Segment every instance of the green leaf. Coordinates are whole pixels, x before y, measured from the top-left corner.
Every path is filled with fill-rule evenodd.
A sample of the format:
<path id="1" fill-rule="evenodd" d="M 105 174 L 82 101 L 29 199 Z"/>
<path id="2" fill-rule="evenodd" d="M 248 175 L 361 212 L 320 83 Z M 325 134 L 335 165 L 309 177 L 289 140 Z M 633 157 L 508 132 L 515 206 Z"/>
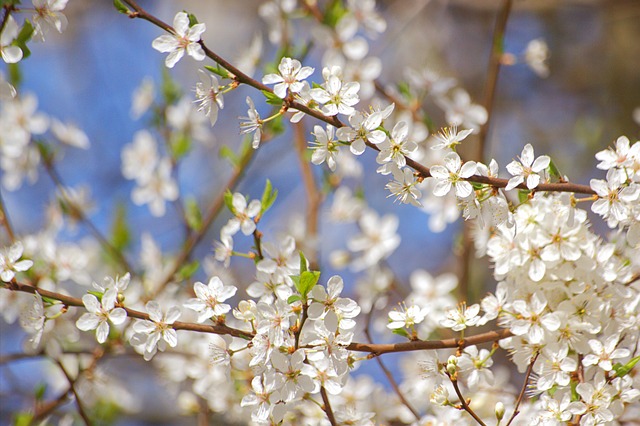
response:
<path id="1" fill-rule="evenodd" d="M 307 265 L 307 260 L 302 251 L 299 251 L 300 265 L 300 273 L 306 272 L 308 270 Z"/>
<path id="2" fill-rule="evenodd" d="M 616 373 L 616 377 L 622 377 L 630 373 L 638 362 L 640 362 L 640 356 L 633 357 L 630 361 L 623 365 L 617 362 L 614 366 L 613 364 L 613 369 Z"/>
<path id="3" fill-rule="evenodd" d="M 24 23 L 18 35 L 14 40 L 12 44 L 18 47 L 22 50 L 23 54 L 23 59 L 30 57 L 31 52 L 26 43 L 31 40 L 32 36 L 34 32 L 34 27 L 28 19 L 25 19 Z"/>
<path id="4" fill-rule="evenodd" d="M 320 271 L 306 271 L 302 273 L 301 272 L 299 284 L 297 288 L 302 296 L 305 298 L 318 281 L 320 276 Z"/>
<path id="5" fill-rule="evenodd" d="M 177 273 L 177 276 L 179 280 L 187 280 L 193 276 L 200 266 L 198 261 L 194 259 L 194 261 L 188 263 L 182 266 Z"/>
<path id="6" fill-rule="evenodd" d="M 189 227 L 193 230 L 197 232 L 202 228 L 202 217 L 200 209 L 197 200 L 193 197 L 188 197 L 185 202 L 185 214 L 187 223 Z"/>
<path id="7" fill-rule="evenodd" d="M 128 247 L 131 243 L 131 232 L 127 222 L 126 203 L 119 202 L 114 213 L 111 228 L 111 244 L 120 252 Z"/>
<path id="8" fill-rule="evenodd" d="M 113 4 L 117 11 L 120 13 L 124 14 L 129 15 L 131 11 L 127 8 L 121 0 L 113 0 Z"/>
<path id="9" fill-rule="evenodd" d="M 403 328 L 399 328 L 397 329 L 393 329 L 392 332 L 394 334 L 402 336 L 408 338 L 406 339 L 410 339 L 411 338 L 408 332 Z"/>
<path id="10" fill-rule="evenodd" d="M 212 73 L 217 75 L 221 77 L 221 78 L 225 78 L 227 79 L 231 78 L 230 73 L 225 69 L 217 65 L 217 67 L 209 66 L 210 65 L 206 65 L 203 67 Z"/>
<path id="11" fill-rule="evenodd" d="M 322 88 L 324 89 L 321 85 L 315 82 L 312 82 L 312 88 Z"/>
<path id="12" fill-rule="evenodd" d="M 334 0 L 329 4 L 327 6 L 325 15 L 323 21 L 324 24 L 330 27 L 335 27 L 338 22 L 347 12 L 341 0 Z"/>
<path id="13" fill-rule="evenodd" d="M 530 191 L 521 189 L 519 190 L 518 191 L 518 199 L 520 203 L 524 203 L 528 201 L 529 198 L 528 197 L 530 193 Z"/>
<path id="14" fill-rule="evenodd" d="M 192 144 L 191 139 L 187 134 L 183 132 L 179 132 L 172 135 L 170 146 L 172 153 L 172 157 L 177 161 L 183 157 L 190 152 Z"/>
<path id="15" fill-rule="evenodd" d="M 287 303 L 290 304 L 292 304 L 296 302 L 301 300 L 302 299 L 300 295 L 296 294 L 293 294 L 295 295 L 291 295 L 287 300 Z"/>
<path id="16" fill-rule="evenodd" d="M 94 290 L 90 290 L 86 293 L 93 295 L 101 301 L 103 296 L 103 293 Z"/>
<path id="17" fill-rule="evenodd" d="M 29 426 L 32 424 L 33 418 L 33 414 L 26 412 L 19 412 L 21 413 L 16 413 L 13 417 L 13 425 L 16 426 Z"/>
<path id="18" fill-rule="evenodd" d="M 278 105 L 278 106 L 282 105 L 283 102 L 284 101 L 272 92 L 265 90 L 261 90 L 261 91 L 265 97 L 268 104 L 274 105 Z"/>
<path id="19" fill-rule="evenodd" d="M 20 85 L 22 81 L 22 74 L 20 70 L 20 66 L 19 63 L 13 63 L 11 64 L 7 64 L 8 72 L 8 82 L 17 89 Z"/>
<path id="20" fill-rule="evenodd" d="M 190 27 L 195 25 L 198 24 L 198 20 L 197 20 L 196 16 L 190 13 L 187 13 L 187 15 L 189 19 L 189 25 Z"/>
<path id="21" fill-rule="evenodd" d="M 239 164 L 240 160 L 237 154 L 230 148 L 226 145 L 222 145 L 219 151 L 219 157 L 228 159 L 231 164 L 232 165 L 237 167 Z"/>
<path id="22" fill-rule="evenodd" d="M 177 102 L 181 96 L 181 91 L 179 85 L 172 79 L 170 74 L 166 67 L 163 64 L 162 71 L 162 79 L 161 90 L 166 104 L 169 105 L 173 104 Z"/>
<path id="23" fill-rule="evenodd" d="M 276 199 L 279 191 L 273 189 L 271 183 L 269 179 L 267 179 L 261 200 L 261 206 L 260 217 L 272 206 Z"/>
<path id="24" fill-rule="evenodd" d="M 548 168 L 549 170 L 550 175 L 558 179 L 559 180 L 563 178 L 563 177 L 553 160 L 551 160 Z"/>
<path id="25" fill-rule="evenodd" d="M 410 87 L 408 83 L 404 81 L 400 81 L 397 85 L 397 88 L 400 93 L 407 99 L 411 99 L 413 97 L 411 91 Z"/>
<path id="26" fill-rule="evenodd" d="M 224 200 L 225 204 L 231 213 L 235 214 L 235 210 L 233 206 L 233 195 L 229 189 L 227 189 L 224 195 Z"/>
<path id="27" fill-rule="evenodd" d="M 34 390 L 34 396 L 36 401 L 41 401 L 44 397 L 47 387 L 46 383 L 40 383 L 38 384 L 37 384 Z"/>

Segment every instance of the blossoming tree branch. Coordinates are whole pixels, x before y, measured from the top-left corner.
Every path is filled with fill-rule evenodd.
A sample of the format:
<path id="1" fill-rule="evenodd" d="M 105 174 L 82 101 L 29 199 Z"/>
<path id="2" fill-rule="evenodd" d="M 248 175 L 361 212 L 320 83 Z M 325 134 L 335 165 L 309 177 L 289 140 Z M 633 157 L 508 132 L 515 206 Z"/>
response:
<path id="1" fill-rule="evenodd" d="M 38 179 L 49 179 L 56 191 L 45 228 L 28 234 L 12 227 L 12 213 L 1 200 L 0 304 L 4 321 L 19 324 L 26 335 L 23 352 L 0 355 L 0 367 L 31 358 L 44 358 L 63 386 L 58 396 L 35 389 L 35 404 L 15 408 L 14 423 L 95 424 L 108 401 L 110 413 L 136 411 L 119 397 L 129 391 L 104 369 L 106 358 L 132 356 L 148 362 L 162 379 L 175 383 L 178 410 L 207 424 L 212 414 L 230 422 L 264 425 L 475 424 L 623 424 L 640 416 L 639 334 L 640 272 L 640 144 L 622 136 L 594 155 L 599 162 L 588 184 L 574 183 L 531 143 L 523 144 L 520 155 L 504 167 L 484 154 L 499 68 L 509 62 L 501 49 L 491 51 L 486 104 L 477 104 L 455 80 L 429 69 L 409 69 L 393 86 L 380 82 L 382 61 L 369 54 L 369 44 L 388 27 L 374 0 L 268 0 L 259 6 L 276 56 L 266 57 L 261 35 L 236 63 L 225 59 L 203 40 L 208 25 L 189 12 L 177 10 L 170 24 L 132 0 L 114 0 L 115 11 L 131 19 L 131 33 L 145 20 L 159 31 L 149 48 L 164 54 L 166 72 L 158 98 L 153 80 L 145 80 L 133 95 L 132 116 L 147 123 L 121 151 L 121 176 L 135 184 L 130 201 L 161 218 L 174 206 L 186 235 L 176 252 L 163 252 L 150 234 L 140 236 L 140 260 L 133 260 L 132 233 L 122 212 L 116 218 L 113 235 L 104 235 L 91 216 L 93 203 L 87 189 L 66 186 L 57 169 L 65 149 L 89 149 L 89 138 L 79 127 L 39 112 L 36 96 L 20 89 L 20 68 L 30 54 L 29 45 L 66 30 L 65 0 L 34 0 L 30 7 L 16 0 L 1 1 L 0 51 L 10 73 L 0 79 L 0 146 L 3 190 L 13 192 Z M 486 296 L 474 301 L 466 283 L 448 272 L 435 277 L 422 268 L 411 272 L 409 289 L 400 284 L 387 260 L 401 245 L 398 214 L 380 215 L 353 183 L 363 179 L 367 151 L 375 153 L 375 172 L 387 178 L 387 185 L 376 189 L 399 203 L 427 211 L 433 233 L 463 217 L 468 246 L 459 260 L 465 266 L 472 248 L 490 262 L 497 285 Z M 264 230 L 262 219 L 277 212 L 278 191 L 268 178 L 259 197 L 236 190 L 258 150 L 292 141 L 307 199 L 307 212 L 298 225 L 279 238 Z M 241 145 L 235 150 L 225 145 L 219 153 L 232 166 L 227 181 L 203 208 L 178 181 L 178 169 L 212 130 L 238 122 L 223 111 L 241 88 L 250 88 L 246 116 L 239 119 Z M 333 269 L 350 268 L 356 283 L 323 273 L 321 222 L 352 225 L 355 229 L 328 258 Z M 184 60 L 201 63 L 190 93 L 183 93 L 168 71 Z M 533 40 L 524 60 L 541 78 L 548 75 L 544 42 Z M 512 1 L 504 0 L 498 16 L 493 40 L 504 40 Z M 80 225 L 94 237 L 91 244 L 64 241 L 63 232 Z M 209 262 L 197 258 L 195 248 L 203 241 L 213 245 Z M 251 271 L 251 282 L 240 282 L 231 265 Z M 369 375 L 357 371 L 362 364 L 378 364 L 381 374 Z M 400 368 L 388 368 L 390 352 L 401 353 Z M 610 231 L 599 236 L 589 220 L 600 220 Z M 298 21 L 313 27 L 311 37 L 299 35 Z M 209 233 L 226 214 L 227 219 L 213 242 Z M 501 352 L 508 354 L 510 369 L 493 360 Z M 477 143 L 475 158 L 460 147 Z M 442 123 L 428 111 L 440 109 Z"/>

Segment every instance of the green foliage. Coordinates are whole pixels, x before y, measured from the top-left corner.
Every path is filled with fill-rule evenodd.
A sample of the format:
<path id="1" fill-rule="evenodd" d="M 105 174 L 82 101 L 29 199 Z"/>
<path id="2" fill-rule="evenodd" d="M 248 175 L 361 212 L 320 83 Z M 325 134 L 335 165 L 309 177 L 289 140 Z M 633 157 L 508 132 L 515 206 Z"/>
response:
<path id="1" fill-rule="evenodd" d="M 126 204 L 122 202 L 119 202 L 116 207 L 113 217 L 111 227 L 111 241 L 110 241 L 114 248 L 121 252 L 122 251 L 130 246 L 131 242 L 131 232 L 127 220 Z"/>
<path id="2" fill-rule="evenodd" d="M 327 6 L 325 15 L 323 21 L 324 24 L 330 27 L 335 27 L 337 23 L 347 12 L 347 10 L 344 6 L 342 0 L 332 0 Z"/>
<path id="3" fill-rule="evenodd" d="M 226 158 L 230 163 L 232 165 L 236 167 L 240 164 L 240 159 L 236 153 L 230 148 L 226 145 L 222 145 L 219 151 L 219 156 L 222 158 Z"/>
<path id="4" fill-rule="evenodd" d="M 548 168 L 550 175 L 558 180 L 563 179 L 563 177 L 558 168 L 553 160 L 550 160 L 550 164 L 549 164 Z"/>
<path id="5" fill-rule="evenodd" d="M 411 337 L 407 331 L 403 328 L 399 328 L 397 329 L 393 329 L 392 332 L 394 334 L 404 337 L 408 339 L 411 339 Z"/>
<path id="6" fill-rule="evenodd" d="M 181 132 L 176 132 L 172 134 L 170 142 L 170 146 L 172 157 L 175 161 L 178 161 L 191 151 L 192 143 L 191 139 L 187 133 Z"/>
<path id="7" fill-rule="evenodd" d="M 31 53 L 29 48 L 27 47 L 26 43 L 31 40 L 34 32 L 34 27 L 28 19 L 25 19 L 22 27 L 18 35 L 15 39 L 12 44 L 19 47 L 23 53 L 23 60 L 30 56 Z"/>
<path id="8" fill-rule="evenodd" d="M 19 87 L 22 81 L 22 72 L 21 74 L 19 63 L 13 63 L 7 64 L 8 72 L 8 82 L 17 89 Z"/>
<path id="9" fill-rule="evenodd" d="M 113 4 L 117 11 L 120 13 L 124 14 L 129 15 L 131 12 L 124 3 L 120 0 L 113 0 Z"/>
<path id="10" fill-rule="evenodd" d="M 301 296 L 302 300 L 306 300 L 308 295 L 311 290 L 317 283 L 319 279 L 320 275 L 320 271 L 309 271 L 307 265 L 307 261 L 302 251 L 299 252 L 300 258 L 300 275 L 294 275 L 290 276 L 294 283 L 296 288 Z"/>
<path id="11" fill-rule="evenodd" d="M 193 197 L 189 197 L 185 202 L 185 216 L 188 226 L 193 230 L 197 232 L 202 228 L 202 216 L 197 200 Z"/>
<path id="12" fill-rule="evenodd" d="M 263 193 L 261 199 L 261 204 L 260 217 L 272 206 L 275 201 L 277 197 L 278 193 L 277 189 L 273 189 L 271 183 L 269 179 L 267 179 Z"/>
<path id="13" fill-rule="evenodd" d="M 32 423 L 33 419 L 33 415 L 32 413 L 24 412 L 18 412 L 20 413 L 16 413 L 13 417 L 13 425 L 16 426 L 30 426 Z"/>
<path id="14" fill-rule="evenodd" d="M 180 87 L 172 78 L 167 68 L 163 66 L 162 68 L 162 72 L 161 91 L 166 104 L 169 105 L 173 104 L 177 102 L 181 96 L 181 91 Z"/>
<path id="15" fill-rule="evenodd" d="M 271 92 L 266 90 L 261 91 L 265 97 L 268 104 L 275 105 L 279 106 L 282 105 L 282 99 L 278 97 L 278 96 Z"/>
<path id="16" fill-rule="evenodd" d="M 617 362 L 614 366 L 613 364 L 613 369 L 616 373 L 616 377 L 622 377 L 629 374 L 633 369 L 638 362 L 640 362 L 640 356 L 635 356 L 637 357 L 632 358 L 629 362 L 623 365 Z"/>
<path id="17" fill-rule="evenodd" d="M 204 68 L 212 73 L 217 75 L 221 77 L 222 78 L 230 78 L 230 75 L 228 71 L 218 65 L 215 67 L 207 65 L 205 65 Z"/>
<path id="18" fill-rule="evenodd" d="M 102 399 L 99 399 L 95 405 L 93 406 L 89 415 L 92 421 L 92 424 L 96 426 L 110 426 L 115 424 L 118 417 L 121 413 L 121 410 L 119 406 L 111 401 Z"/>
<path id="19" fill-rule="evenodd" d="M 518 189 L 518 199 L 520 203 L 524 203 L 528 201 L 530 192 L 529 190 L 520 189 L 519 191 Z"/>
<path id="20" fill-rule="evenodd" d="M 181 267 L 177 273 L 177 278 L 181 281 L 190 279 L 195 273 L 198 269 L 200 265 L 198 259 L 193 261 L 185 264 Z"/>
<path id="21" fill-rule="evenodd" d="M 189 26 L 193 26 L 199 23 L 195 15 L 191 14 L 192 13 L 187 13 L 187 14 L 189 21 Z M 185 12 L 186 14 L 186 11 Z"/>
<path id="22" fill-rule="evenodd" d="M 278 116 L 264 124 L 265 130 L 266 132 L 270 133 L 274 136 L 281 134 L 285 131 L 285 126 L 283 122 L 283 115 L 278 115 Z"/>
<path id="23" fill-rule="evenodd" d="M 229 210 L 232 214 L 235 214 L 235 209 L 233 206 L 233 195 L 230 190 L 226 189 L 224 196 L 224 200 L 225 204 Z"/>

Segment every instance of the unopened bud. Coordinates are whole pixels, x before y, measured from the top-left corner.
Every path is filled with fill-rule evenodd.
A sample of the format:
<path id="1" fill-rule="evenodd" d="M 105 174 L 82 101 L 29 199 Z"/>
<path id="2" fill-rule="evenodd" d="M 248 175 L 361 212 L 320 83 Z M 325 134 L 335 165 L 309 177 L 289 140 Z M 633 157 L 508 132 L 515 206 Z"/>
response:
<path id="1" fill-rule="evenodd" d="M 499 422 L 503 419 L 505 412 L 505 407 L 503 403 L 499 401 L 498 401 L 495 406 L 495 414 L 498 421 Z"/>
<path id="2" fill-rule="evenodd" d="M 456 356 L 455 355 L 451 355 L 448 359 L 447 361 L 446 370 L 449 375 L 453 378 L 455 378 L 457 371 L 457 366 L 458 360 Z"/>

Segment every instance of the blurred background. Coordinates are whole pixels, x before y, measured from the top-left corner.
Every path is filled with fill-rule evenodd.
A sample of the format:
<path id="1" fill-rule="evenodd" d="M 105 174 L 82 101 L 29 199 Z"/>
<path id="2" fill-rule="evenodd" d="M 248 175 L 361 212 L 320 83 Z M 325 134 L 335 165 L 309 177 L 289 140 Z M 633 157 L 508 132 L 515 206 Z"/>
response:
<path id="1" fill-rule="evenodd" d="M 640 136 L 640 125 L 632 116 L 640 104 L 640 0 L 614 1 L 567 0 L 561 1 L 516 1 L 508 22 L 504 44 L 516 63 L 500 70 L 486 153 L 503 167 L 531 142 L 537 155 L 550 154 L 562 173 L 581 184 L 604 175 L 595 168 L 594 154 L 610 145 L 619 135 L 627 135 L 632 142 Z M 44 44 L 31 43 L 32 56 L 20 63 L 23 80 L 19 92 L 36 94 L 39 110 L 61 120 L 73 122 L 86 132 L 92 145 L 90 150 L 68 149 L 57 167 L 66 186 L 87 185 L 96 204 L 90 219 L 107 235 L 118 204 L 124 204 L 134 239 L 130 258 L 137 258 L 142 233 L 150 233 L 165 251 L 177 251 L 185 230 L 179 224 L 179 212 L 170 206 L 164 218 L 151 218 L 147 206 L 136 206 L 129 200 L 134 183 L 121 177 L 121 151 L 137 130 L 147 127 L 144 119 L 131 118 L 131 95 L 147 75 L 160 84 L 166 55 L 151 49 L 151 42 L 163 32 L 145 21 L 132 20 L 116 12 L 109 2 L 95 0 L 83 2 L 70 1 L 65 11 L 69 24 L 64 34 L 50 33 Z M 408 67 L 419 69 L 427 66 L 442 75 L 455 78 L 476 103 L 482 103 L 494 23 L 502 1 L 413 1 L 378 1 L 378 10 L 387 22 L 387 31 L 370 43 L 370 54 L 380 58 L 384 67 L 379 79 L 384 85 L 396 83 Z M 409 274 L 419 267 L 435 274 L 457 270 L 456 259 L 452 256 L 461 221 L 436 234 L 429 230 L 427 213 L 411 206 L 394 204 L 384 188 L 388 178 L 375 174 L 375 155 L 369 152 L 359 158 L 365 173 L 364 187 L 369 204 L 381 213 L 399 214 L 402 243 L 388 261 L 401 284 L 407 285 Z M 203 38 L 208 47 L 232 63 L 248 48 L 256 34 L 265 34 L 267 28 L 256 12 L 262 1 L 140 1 L 140 5 L 170 24 L 176 12 L 184 8 L 208 26 Z M 194 196 L 203 207 L 220 191 L 231 169 L 218 155 L 223 143 L 237 150 L 240 144 L 238 117 L 246 115 L 245 96 L 252 95 L 261 114 L 269 108 L 254 91 L 242 88 L 225 96 L 225 106 L 218 119 L 205 141 L 191 151 L 180 170 L 179 183 L 182 193 Z M 297 159 L 289 132 L 261 147 L 237 190 L 259 199 L 267 176 L 279 191 L 279 198 L 260 226 L 267 236 L 288 231 L 286 217 L 305 215 L 305 198 Z M 37 183 L 12 191 L 0 189 L 8 213 L 18 234 L 32 233 L 46 225 L 45 207 L 55 186 L 41 169 Z M 6 396 L 8 392 L 30 394 L 40 375 L 30 361 L 0 366 L 0 423 L 4 423 L 15 406 Z M 130 392 L 144 394 L 141 413 L 118 424 L 175 423 L 168 415 L 176 414 L 156 382 L 141 378 Z M 353 294 L 353 275 L 347 271 L 335 271 L 327 260 L 331 251 L 344 246 L 345 229 L 320 222 L 322 271 L 327 277 L 339 272 L 345 278 L 346 294 Z M 543 79 L 523 61 L 528 43 L 535 39 L 542 39 L 549 47 L 549 75 Z M 193 99 L 198 67 L 203 64 L 186 57 L 169 73 L 182 87 L 184 95 Z M 0 321 L 0 355 L 19 351 L 24 334 Z M 230 215 L 222 214 L 196 251 L 198 258 L 212 254 L 211 245 Z M 316 67 L 312 81 L 320 81 L 321 53 L 313 48 L 304 64 Z M 239 283 L 251 283 L 252 269 L 242 269 L 242 262 L 234 262 Z M 481 262 L 473 268 L 482 281 L 489 281 L 491 274 Z M 264 39 L 264 59 L 270 62 L 278 50 Z M 64 237 L 76 241 L 90 234 L 81 226 Z M 304 25 L 300 24 L 295 33 L 308 38 Z M 263 74 L 259 66 L 254 76 L 259 80 Z M 331 199 L 321 209 L 329 209 Z"/>

